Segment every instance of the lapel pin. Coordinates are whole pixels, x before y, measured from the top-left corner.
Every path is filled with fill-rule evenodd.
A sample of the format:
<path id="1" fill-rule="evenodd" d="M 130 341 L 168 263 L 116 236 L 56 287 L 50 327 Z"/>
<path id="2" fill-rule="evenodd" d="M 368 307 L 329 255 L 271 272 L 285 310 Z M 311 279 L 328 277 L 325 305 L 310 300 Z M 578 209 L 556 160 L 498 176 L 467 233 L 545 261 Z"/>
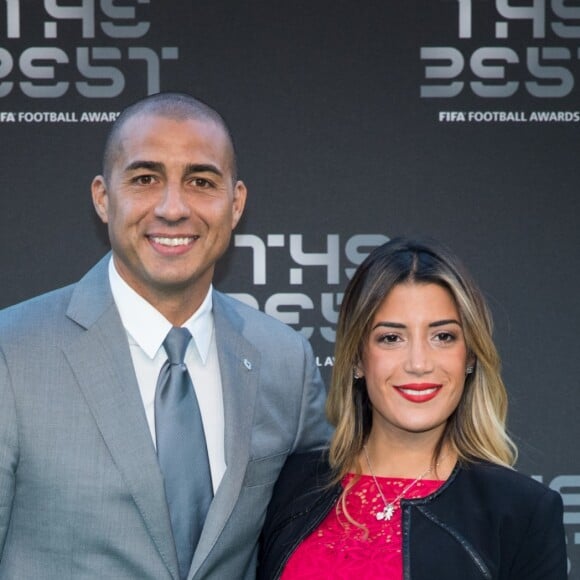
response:
<path id="1" fill-rule="evenodd" d="M 248 370 L 252 370 L 252 363 L 246 358 L 244 358 L 243 362 L 245 366 Z"/>

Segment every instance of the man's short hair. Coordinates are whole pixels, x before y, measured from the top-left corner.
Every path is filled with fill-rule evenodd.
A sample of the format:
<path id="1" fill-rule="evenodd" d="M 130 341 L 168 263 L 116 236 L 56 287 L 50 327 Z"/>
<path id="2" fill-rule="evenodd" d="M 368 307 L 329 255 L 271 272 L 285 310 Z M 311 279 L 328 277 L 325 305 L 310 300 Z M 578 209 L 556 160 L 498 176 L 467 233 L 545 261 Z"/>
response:
<path id="1" fill-rule="evenodd" d="M 109 180 L 113 166 L 119 151 L 121 136 L 125 124 L 134 117 L 142 114 L 159 116 L 177 120 L 193 120 L 213 122 L 222 128 L 226 137 L 228 152 L 230 159 L 231 171 L 233 180 L 237 181 L 237 163 L 235 151 L 231 134 L 224 120 L 219 113 L 204 103 L 187 94 L 168 92 L 154 94 L 138 101 L 123 110 L 112 126 L 105 142 L 102 163 L 102 171 L 105 181 Z"/>

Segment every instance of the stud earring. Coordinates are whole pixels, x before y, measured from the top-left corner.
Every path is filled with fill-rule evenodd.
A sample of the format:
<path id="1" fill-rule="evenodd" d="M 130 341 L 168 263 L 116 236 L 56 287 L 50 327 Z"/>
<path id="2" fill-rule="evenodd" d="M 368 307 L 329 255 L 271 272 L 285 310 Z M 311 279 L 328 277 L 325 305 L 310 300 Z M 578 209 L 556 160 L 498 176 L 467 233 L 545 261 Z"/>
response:
<path id="1" fill-rule="evenodd" d="M 353 371 L 353 377 L 356 381 L 357 380 L 361 378 L 361 376 L 357 368 L 356 367 Z"/>
<path id="2" fill-rule="evenodd" d="M 472 374 L 474 370 L 474 367 L 472 366 L 468 366 L 466 369 L 466 375 Z"/>

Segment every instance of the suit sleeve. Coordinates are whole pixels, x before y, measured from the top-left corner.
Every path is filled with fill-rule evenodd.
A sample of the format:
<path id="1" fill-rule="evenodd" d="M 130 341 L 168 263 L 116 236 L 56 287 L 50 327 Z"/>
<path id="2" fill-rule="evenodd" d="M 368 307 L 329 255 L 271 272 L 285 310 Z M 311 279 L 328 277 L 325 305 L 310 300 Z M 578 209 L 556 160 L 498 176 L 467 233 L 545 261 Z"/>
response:
<path id="1" fill-rule="evenodd" d="M 15 486 L 15 473 L 17 461 L 17 436 L 15 403 L 10 381 L 9 373 L 3 353 L 0 350 L 0 561 L 1 561 L 10 520 Z"/>
<path id="2" fill-rule="evenodd" d="M 567 580 L 567 560 L 563 519 L 563 504 L 561 496 L 555 491 L 547 489 L 538 502 L 526 535 L 523 539 L 520 550 L 516 557 L 513 568 L 509 577 L 515 580 L 523 579 L 530 580 Z"/>
<path id="3" fill-rule="evenodd" d="M 291 453 L 303 452 L 327 447 L 332 431 L 325 414 L 325 407 L 327 392 L 316 364 L 310 343 L 304 338 L 300 337 L 303 343 L 304 357 L 303 387 L 300 416 L 295 440 Z"/>

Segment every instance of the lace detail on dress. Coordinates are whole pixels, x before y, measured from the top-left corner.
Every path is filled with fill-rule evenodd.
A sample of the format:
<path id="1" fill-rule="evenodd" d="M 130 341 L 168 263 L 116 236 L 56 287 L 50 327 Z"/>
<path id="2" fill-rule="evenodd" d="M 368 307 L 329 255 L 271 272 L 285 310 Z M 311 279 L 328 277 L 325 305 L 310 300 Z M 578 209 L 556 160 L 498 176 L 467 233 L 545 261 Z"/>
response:
<path id="1" fill-rule="evenodd" d="M 363 527 L 359 527 L 348 520 L 339 501 L 315 531 L 305 539 L 290 558 L 282 575 L 283 580 L 333 579 L 337 580 L 381 578 L 395 580 L 402 578 L 402 521 L 399 501 L 391 520 L 376 520 L 376 513 L 384 509 L 384 503 L 371 476 L 362 475 L 349 491 L 346 500 L 346 506 L 350 517 Z M 393 501 L 413 479 L 376 477 L 387 502 Z M 428 496 L 442 485 L 442 480 L 423 480 L 416 483 L 404 496 L 408 499 Z M 355 476 L 347 473 L 342 483 L 345 488 Z"/>

